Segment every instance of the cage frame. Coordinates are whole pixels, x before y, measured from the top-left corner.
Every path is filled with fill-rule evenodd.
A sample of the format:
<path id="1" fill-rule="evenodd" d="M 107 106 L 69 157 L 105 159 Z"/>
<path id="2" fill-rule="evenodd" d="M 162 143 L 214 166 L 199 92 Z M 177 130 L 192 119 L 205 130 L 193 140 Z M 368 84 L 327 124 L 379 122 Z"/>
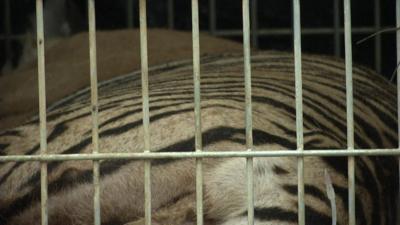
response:
<path id="1" fill-rule="evenodd" d="M 94 193 L 93 197 L 94 225 L 101 225 L 99 160 L 131 159 L 143 159 L 145 163 L 144 181 L 145 191 L 145 200 L 144 207 L 146 225 L 151 225 L 151 181 L 150 172 L 152 159 L 171 158 L 196 158 L 196 205 L 197 225 L 203 225 L 203 194 L 202 159 L 213 157 L 242 157 L 247 159 L 247 187 L 248 225 L 254 224 L 253 157 L 298 157 L 298 221 L 300 225 L 305 225 L 304 188 L 304 157 L 315 156 L 325 157 L 338 156 L 348 157 L 348 203 L 349 225 L 356 225 L 355 204 L 355 170 L 354 160 L 356 156 L 377 155 L 400 156 L 400 138 L 398 148 L 390 149 L 354 149 L 354 143 L 352 64 L 352 51 L 351 4 L 350 0 L 344 0 L 344 20 L 346 83 L 347 139 L 347 149 L 310 150 L 304 151 L 303 131 L 301 43 L 300 0 L 293 0 L 293 27 L 294 35 L 293 40 L 294 46 L 296 121 L 296 131 L 297 149 L 292 150 L 260 151 L 253 151 L 252 122 L 251 77 L 250 0 L 242 0 L 243 20 L 243 41 L 245 92 L 245 99 L 246 151 L 225 151 L 203 152 L 201 130 L 200 56 L 198 6 L 198 0 L 192 0 L 193 80 L 194 84 L 195 140 L 195 152 L 174 152 L 158 153 L 150 151 L 149 102 L 147 35 L 146 8 L 146 0 L 139 0 L 141 67 L 143 109 L 144 145 L 143 152 L 127 153 L 99 153 L 98 112 L 98 93 L 96 49 L 95 0 L 88 0 L 89 40 L 91 91 L 92 132 L 93 148 L 92 153 L 86 154 L 47 154 L 45 61 L 43 11 L 43 0 L 36 0 L 37 36 L 39 102 L 40 134 L 40 155 L 16 155 L 0 156 L 0 162 L 31 161 L 40 161 L 41 187 L 41 225 L 48 225 L 47 165 L 48 161 L 93 160 L 93 181 Z M 400 0 L 396 0 L 396 24 L 400 27 Z M 397 79 L 398 111 L 398 120 L 400 117 L 400 79 Z M 397 60 L 400 61 L 400 30 L 397 30 Z M 398 123 L 398 134 L 400 134 L 400 123 Z M 400 69 L 396 74 L 400 77 Z M 399 172 L 400 170 L 400 157 L 399 158 Z"/>

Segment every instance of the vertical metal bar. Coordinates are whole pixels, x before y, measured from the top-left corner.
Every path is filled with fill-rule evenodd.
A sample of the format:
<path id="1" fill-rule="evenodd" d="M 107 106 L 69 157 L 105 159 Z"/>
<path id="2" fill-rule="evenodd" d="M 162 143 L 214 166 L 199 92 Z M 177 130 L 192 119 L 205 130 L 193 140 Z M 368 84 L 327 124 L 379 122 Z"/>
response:
<path id="1" fill-rule="evenodd" d="M 302 95 L 302 64 L 301 41 L 301 27 L 300 4 L 300 0 L 293 0 L 293 19 L 294 41 L 295 75 L 295 81 L 296 103 L 296 125 L 297 147 L 298 152 L 302 152 L 304 148 L 303 133 L 303 109 L 302 102 L 303 104 Z M 298 221 L 299 225 L 305 225 L 305 214 L 304 191 L 304 157 L 297 157 L 298 163 Z"/>
<path id="2" fill-rule="evenodd" d="M 340 57 L 341 53 L 341 37 L 342 39 L 340 28 L 340 23 L 339 8 L 340 3 L 339 0 L 334 0 L 334 8 L 333 6 L 334 12 L 334 52 L 335 56 Z"/>
<path id="3" fill-rule="evenodd" d="M 209 25 L 211 34 L 213 34 L 213 36 L 216 32 L 216 0 L 209 0 Z"/>
<path id="4" fill-rule="evenodd" d="M 150 125 L 149 116 L 149 98 L 148 75 L 148 69 L 147 34 L 147 25 L 146 4 L 146 0 L 139 0 L 140 39 L 141 59 L 142 92 L 143 110 L 143 119 L 144 141 L 144 152 L 150 152 L 150 136 L 149 123 Z M 151 225 L 151 160 L 145 160 L 144 165 L 145 172 L 144 175 L 145 202 L 145 225 Z"/>
<path id="5" fill-rule="evenodd" d="M 353 95 L 352 72 L 352 44 L 351 21 L 351 4 L 350 0 L 344 0 L 344 15 L 345 37 L 345 49 L 346 71 L 346 92 L 347 114 L 347 146 L 349 150 L 354 150 L 354 134 L 353 111 Z M 350 156 L 352 157 L 348 157 L 348 179 L 349 209 L 349 225 L 356 225 L 355 210 L 355 160 L 354 156 Z"/>
<path id="6" fill-rule="evenodd" d="M 95 4 L 94 0 L 88 0 L 88 6 L 89 40 L 90 66 L 91 93 L 91 102 L 92 124 L 92 140 L 93 148 L 92 153 L 95 154 L 99 153 L 99 145 L 98 122 L 98 94 L 97 73 L 96 34 L 96 25 L 95 8 Z M 100 199 L 100 182 L 99 161 L 93 161 L 93 180 L 94 192 L 93 199 L 94 221 L 95 225 L 101 225 Z"/>
<path id="7" fill-rule="evenodd" d="M 168 28 L 170 29 L 174 29 L 174 0 L 168 0 L 167 5 L 167 12 Z"/>
<path id="8" fill-rule="evenodd" d="M 381 50 L 381 43 L 382 38 L 380 34 L 377 34 L 375 38 L 375 67 L 376 71 L 380 73 L 381 71 L 381 59 L 382 55 Z M 374 16 L 375 30 L 378 31 L 381 29 L 381 5 L 380 0 L 374 0 Z"/>
<path id="9" fill-rule="evenodd" d="M 10 61 L 12 56 L 11 51 L 12 51 L 11 46 L 11 13 L 10 0 L 5 0 L 4 4 L 4 19 L 5 37 L 5 56 L 6 60 L 10 59 Z"/>
<path id="10" fill-rule="evenodd" d="M 195 144 L 196 152 L 201 152 L 202 150 L 201 112 L 201 104 L 200 81 L 200 53 L 199 30 L 199 17 L 198 13 L 199 11 L 198 4 L 198 0 L 192 0 L 192 31 L 193 53 L 193 63 L 194 83 L 195 119 Z M 197 221 L 197 225 L 203 225 L 203 184 L 202 163 L 202 159 L 198 158 L 196 161 L 196 207 Z"/>
<path id="11" fill-rule="evenodd" d="M 134 0 L 127 0 L 127 27 L 129 28 L 133 28 L 134 26 L 134 14 L 133 16 L 134 12 Z"/>
<path id="12" fill-rule="evenodd" d="M 38 67 L 39 106 L 40 130 L 40 155 L 44 155 L 47 154 L 47 140 L 46 117 L 46 96 L 45 73 L 45 62 L 44 41 L 43 6 L 43 0 L 36 0 L 37 40 Z M 41 225 L 48 225 L 48 193 L 47 186 L 48 188 L 47 173 L 47 163 L 41 161 Z"/>
<path id="13" fill-rule="evenodd" d="M 251 3 L 251 38 L 253 48 L 258 48 L 258 0 L 252 0 Z"/>
<path id="14" fill-rule="evenodd" d="M 243 27 L 243 40 L 244 62 L 245 84 L 245 103 L 246 107 L 245 112 L 246 134 L 246 145 L 247 151 L 252 151 L 253 146 L 252 123 L 252 100 L 251 77 L 251 66 L 250 43 L 250 17 L 249 0 L 243 0 L 242 3 Z M 254 205 L 253 166 L 253 157 L 248 157 L 246 162 L 247 168 L 247 194 L 248 208 L 247 206 L 248 214 L 248 225 L 254 225 Z"/>
<path id="15" fill-rule="evenodd" d="M 400 150 L 400 71 L 398 67 L 397 69 L 397 103 L 398 123 L 398 138 L 399 144 L 398 142 L 398 147 Z M 396 27 L 400 27 L 400 0 L 396 0 Z M 400 61 L 400 30 L 396 31 L 397 51 L 397 65 Z M 399 212 L 400 210 L 400 184 L 399 186 L 397 204 L 397 212 Z M 400 182 L 400 157 L 398 158 L 399 168 L 399 184 Z M 397 224 L 400 224 L 400 216 L 398 213 L 397 216 Z"/>

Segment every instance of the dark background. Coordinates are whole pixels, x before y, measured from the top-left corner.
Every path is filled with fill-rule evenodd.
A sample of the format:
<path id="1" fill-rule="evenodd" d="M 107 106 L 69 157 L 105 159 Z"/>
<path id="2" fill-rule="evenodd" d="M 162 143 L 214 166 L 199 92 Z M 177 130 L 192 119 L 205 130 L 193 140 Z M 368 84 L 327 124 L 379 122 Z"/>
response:
<path id="1" fill-rule="evenodd" d="M 259 0 L 257 10 L 259 29 L 278 28 L 292 28 L 292 0 Z M 127 28 L 127 0 L 96 0 L 97 29 L 105 30 Z M 301 5 L 301 23 L 303 28 L 333 27 L 333 0 L 302 0 Z M 216 0 L 216 8 L 217 30 L 226 30 L 230 29 L 241 30 L 242 23 L 241 12 L 241 0 Z M 31 25 L 29 17 L 34 17 L 35 1 L 31 0 L 10 0 L 11 30 L 11 35 L 23 35 Z M 71 34 L 87 30 L 87 0 L 66 0 L 66 18 L 70 24 Z M 352 0 L 352 27 L 374 27 L 374 0 Z M 304 52 L 318 53 L 334 55 L 334 38 L 333 34 L 320 34 L 316 35 L 302 35 L 302 48 Z M 381 58 L 383 75 L 390 78 L 396 66 L 396 53 L 395 32 L 381 34 L 382 53 Z M 375 68 L 375 42 L 374 38 L 359 45 L 354 43 L 369 34 L 353 34 L 353 58 L 356 63 L 366 65 L 371 68 Z M 148 0 L 148 27 L 167 27 L 167 0 Z M 191 0 L 174 0 L 174 29 L 191 31 Z M 258 48 L 266 49 L 292 50 L 292 35 L 274 36 L 263 36 L 258 38 Z M 381 27 L 395 27 L 395 0 L 381 0 Z M 5 40 L 0 39 L 0 67 L 4 64 L 7 57 L 12 58 L 13 66 L 17 65 L 22 49 L 21 41 L 13 40 L 10 54 L 6 57 Z M 200 14 L 200 28 L 205 31 L 209 30 L 209 0 L 199 0 Z M 5 34 L 4 12 L 6 0 L 1 0 L 1 14 L 0 33 Z M 138 27 L 138 0 L 133 0 L 134 27 Z M 343 24 L 343 8 L 342 1 L 340 1 L 340 24 Z M 241 36 L 228 37 L 234 40 L 241 41 Z M 343 42 L 342 40 L 341 56 L 344 57 Z"/>

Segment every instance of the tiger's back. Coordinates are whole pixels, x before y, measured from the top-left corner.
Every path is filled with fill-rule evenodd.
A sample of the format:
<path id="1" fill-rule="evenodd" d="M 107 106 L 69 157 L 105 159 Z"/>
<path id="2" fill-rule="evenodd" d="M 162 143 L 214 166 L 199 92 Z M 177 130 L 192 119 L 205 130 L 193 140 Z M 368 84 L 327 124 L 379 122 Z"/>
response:
<path id="1" fill-rule="evenodd" d="M 293 55 L 276 51 L 253 54 L 252 60 L 253 130 L 255 150 L 296 149 Z M 204 150 L 245 150 L 243 58 L 238 55 L 203 56 L 201 69 L 202 101 L 202 133 Z M 304 149 L 346 149 L 346 100 L 344 78 L 344 66 L 342 61 L 320 56 L 304 55 L 303 62 Z M 151 150 L 161 152 L 194 151 L 194 129 L 192 63 L 188 61 L 168 64 L 150 70 L 150 112 Z M 100 152 L 121 152 L 144 151 L 140 75 L 136 72 L 101 84 L 99 88 L 100 100 L 99 104 Z M 397 144 L 397 118 L 395 89 L 387 82 L 370 71 L 361 67 L 354 67 L 354 99 L 355 140 L 357 148 L 394 148 Z M 255 183 L 255 208 L 256 224 L 297 224 L 297 158 L 281 157 L 277 158 L 257 158 L 254 165 Z M 92 224 L 92 163 L 88 161 L 49 162 L 49 224 Z M 245 158 L 204 159 L 205 217 L 212 224 L 246 224 L 246 188 Z M 390 157 L 359 157 L 356 164 L 357 218 L 359 224 L 394 224 L 397 172 L 395 160 Z M 143 217 L 143 166 L 140 160 L 110 160 L 101 162 L 101 198 L 102 220 L 103 224 L 124 224 Z M 0 220 L 2 224 L 37 224 L 40 219 L 40 165 L 36 162 L 23 163 L 13 162 L 0 165 Z M 53 107 L 48 114 L 48 152 L 60 154 L 91 153 L 92 149 L 91 143 L 90 90 L 84 90 L 65 99 Z M 338 224 L 347 224 L 347 158 L 332 158 L 306 157 L 305 163 L 306 224 L 330 224 L 330 204 L 325 192 L 324 170 L 329 171 L 336 194 L 338 213 Z M 195 164 L 193 159 L 160 159 L 152 161 L 152 207 L 156 211 L 195 193 Z M 22 126 L 0 134 L 1 155 L 30 154 L 39 154 L 38 121 L 34 120 Z"/>

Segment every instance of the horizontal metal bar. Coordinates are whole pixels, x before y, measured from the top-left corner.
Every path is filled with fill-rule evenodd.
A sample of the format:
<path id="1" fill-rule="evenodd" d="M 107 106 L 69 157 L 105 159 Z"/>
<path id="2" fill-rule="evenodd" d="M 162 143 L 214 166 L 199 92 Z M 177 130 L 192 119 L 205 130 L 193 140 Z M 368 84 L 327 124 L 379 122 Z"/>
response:
<path id="1" fill-rule="evenodd" d="M 292 35 L 293 30 L 290 28 L 271 28 L 267 29 L 260 29 L 256 32 L 259 37 L 262 36 L 269 36 L 288 35 Z M 302 28 L 302 35 L 315 35 L 334 34 L 335 32 L 335 28 L 323 27 L 319 28 Z M 242 35 L 242 31 L 240 30 L 216 30 L 214 34 L 218 36 L 238 36 Z M 352 33 L 355 34 L 365 34 L 372 33 L 377 31 L 375 27 L 356 27 L 352 29 Z M 343 33 L 344 33 L 344 29 L 339 27 L 338 32 Z M 390 29 L 390 28 L 394 29 L 394 27 L 382 27 L 382 29 Z"/>
<path id="2" fill-rule="evenodd" d="M 263 29 L 258 29 L 257 32 L 258 37 L 263 36 L 287 35 L 292 35 L 292 28 L 271 28 Z M 325 27 L 319 28 L 302 28 L 302 35 L 314 35 L 335 34 L 335 28 Z M 238 36 L 242 35 L 242 30 L 218 30 L 216 29 L 214 34 L 218 36 Z M 376 27 L 352 27 L 352 34 L 366 34 L 376 32 Z M 9 35 L 11 36 L 4 35 L 0 35 L 0 40 L 7 40 L 5 39 L 13 40 L 17 40 L 26 38 L 26 35 L 23 34 L 19 35 Z M 390 29 L 395 29 L 395 27 L 381 27 L 381 30 Z M 338 31 L 344 34 L 344 29 L 339 27 Z"/>
<path id="3" fill-rule="evenodd" d="M 11 34 L 10 35 L 4 34 L 2 35 L 0 35 L 0 41 L 5 40 L 22 40 L 26 38 L 28 36 L 24 34 L 19 35 L 15 35 Z"/>
<path id="4" fill-rule="evenodd" d="M 316 156 L 324 157 L 337 156 L 400 156 L 400 149 L 360 149 L 356 150 L 338 149 L 316 150 L 305 150 L 301 152 L 294 150 L 270 150 L 244 151 L 231 151 L 193 152 L 189 150 L 188 151 L 170 152 L 149 152 L 115 153 L 99 153 L 95 155 L 93 154 L 67 154 L 63 155 L 59 154 L 35 155 L 16 155 L 0 156 L 0 162 L 21 161 L 57 161 L 80 160 L 107 160 L 130 159 L 157 159 L 180 158 L 214 158 L 237 157 L 297 157 L 301 156 L 305 157 Z"/>

